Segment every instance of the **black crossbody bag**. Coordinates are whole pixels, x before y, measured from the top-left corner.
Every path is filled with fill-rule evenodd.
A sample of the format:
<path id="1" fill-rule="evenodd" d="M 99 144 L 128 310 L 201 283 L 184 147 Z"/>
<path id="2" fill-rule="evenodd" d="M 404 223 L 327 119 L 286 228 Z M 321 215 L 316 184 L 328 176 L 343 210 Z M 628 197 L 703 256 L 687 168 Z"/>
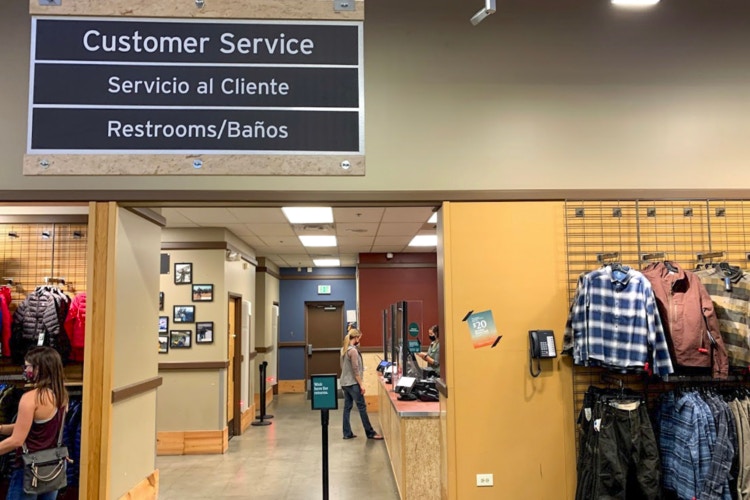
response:
<path id="1" fill-rule="evenodd" d="M 25 441 L 22 447 L 23 452 L 21 456 L 24 467 L 23 489 L 25 493 L 37 495 L 58 490 L 67 486 L 67 474 L 68 448 L 62 445 L 62 439 L 67 407 L 63 412 L 57 444 L 57 447 L 29 453 Z"/>

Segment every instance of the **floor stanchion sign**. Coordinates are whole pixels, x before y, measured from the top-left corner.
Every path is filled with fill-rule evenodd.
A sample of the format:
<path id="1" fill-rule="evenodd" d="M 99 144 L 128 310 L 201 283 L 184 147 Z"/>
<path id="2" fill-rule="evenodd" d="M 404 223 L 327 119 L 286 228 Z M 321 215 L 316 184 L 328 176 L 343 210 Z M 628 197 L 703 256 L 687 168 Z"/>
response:
<path id="1" fill-rule="evenodd" d="M 328 436 L 329 410 L 334 410 L 338 409 L 337 387 L 337 378 L 335 374 L 318 374 L 316 375 L 311 375 L 311 396 L 312 410 L 320 410 L 321 414 L 322 438 L 322 471 L 323 493 L 323 500 L 329 500 L 328 461 Z"/>

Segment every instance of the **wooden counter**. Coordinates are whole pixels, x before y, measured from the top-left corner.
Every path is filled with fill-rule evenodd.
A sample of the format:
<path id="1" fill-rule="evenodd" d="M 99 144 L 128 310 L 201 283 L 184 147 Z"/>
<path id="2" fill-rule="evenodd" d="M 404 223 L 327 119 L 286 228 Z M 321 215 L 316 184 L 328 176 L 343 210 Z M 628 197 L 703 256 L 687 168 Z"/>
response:
<path id="1" fill-rule="evenodd" d="M 397 394 L 391 391 L 391 385 L 385 383 L 381 376 L 379 383 L 379 419 L 401 499 L 406 500 L 431 500 L 440 498 L 440 481 L 439 402 L 399 401 Z"/>

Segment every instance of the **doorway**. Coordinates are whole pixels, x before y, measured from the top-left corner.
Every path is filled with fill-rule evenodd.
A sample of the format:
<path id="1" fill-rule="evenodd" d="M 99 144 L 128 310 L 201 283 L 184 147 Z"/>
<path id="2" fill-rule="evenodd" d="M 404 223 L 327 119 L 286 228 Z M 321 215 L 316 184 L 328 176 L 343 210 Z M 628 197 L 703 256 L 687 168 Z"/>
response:
<path id="1" fill-rule="evenodd" d="M 241 303 L 241 295 L 229 294 L 228 302 L 227 357 L 228 361 L 227 370 L 227 425 L 229 438 L 241 434 L 241 363 L 242 359 L 241 336 L 241 314 L 242 310 Z"/>
<path id="2" fill-rule="evenodd" d="M 305 324 L 307 349 L 306 380 L 310 381 L 310 374 L 330 374 L 335 373 L 339 378 L 340 374 L 340 354 L 341 344 L 344 334 L 344 302 L 339 300 L 334 302 L 305 302 Z"/>

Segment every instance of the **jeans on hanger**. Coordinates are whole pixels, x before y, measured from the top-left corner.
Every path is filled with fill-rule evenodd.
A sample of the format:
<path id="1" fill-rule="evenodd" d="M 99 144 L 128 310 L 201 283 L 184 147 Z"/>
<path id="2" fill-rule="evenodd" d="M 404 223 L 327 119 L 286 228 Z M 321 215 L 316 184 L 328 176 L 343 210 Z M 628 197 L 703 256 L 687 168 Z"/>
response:
<path id="1" fill-rule="evenodd" d="M 8 492 L 5 500 L 55 500 L 58 495 L 58 491 L 54 491 L 38 495 L 24 493 L 23 487 L 24 469 L 22 468 L 17 468 L 12 471 L 9 483 Z"/>
<path id="2" fill-rule="evenodd" d="M 353 437 L 350 421 L 350 414 L 354 404 L 356 403 L 365 432 L 368 438 L 377 434 L 370 422 L 367 412 L 366 404 L 360 388 L 359 384 L 355 384 L 350 386 L 341 386 L 344 393 L 343 428 L 343 433 L 345 438 Z"/>

